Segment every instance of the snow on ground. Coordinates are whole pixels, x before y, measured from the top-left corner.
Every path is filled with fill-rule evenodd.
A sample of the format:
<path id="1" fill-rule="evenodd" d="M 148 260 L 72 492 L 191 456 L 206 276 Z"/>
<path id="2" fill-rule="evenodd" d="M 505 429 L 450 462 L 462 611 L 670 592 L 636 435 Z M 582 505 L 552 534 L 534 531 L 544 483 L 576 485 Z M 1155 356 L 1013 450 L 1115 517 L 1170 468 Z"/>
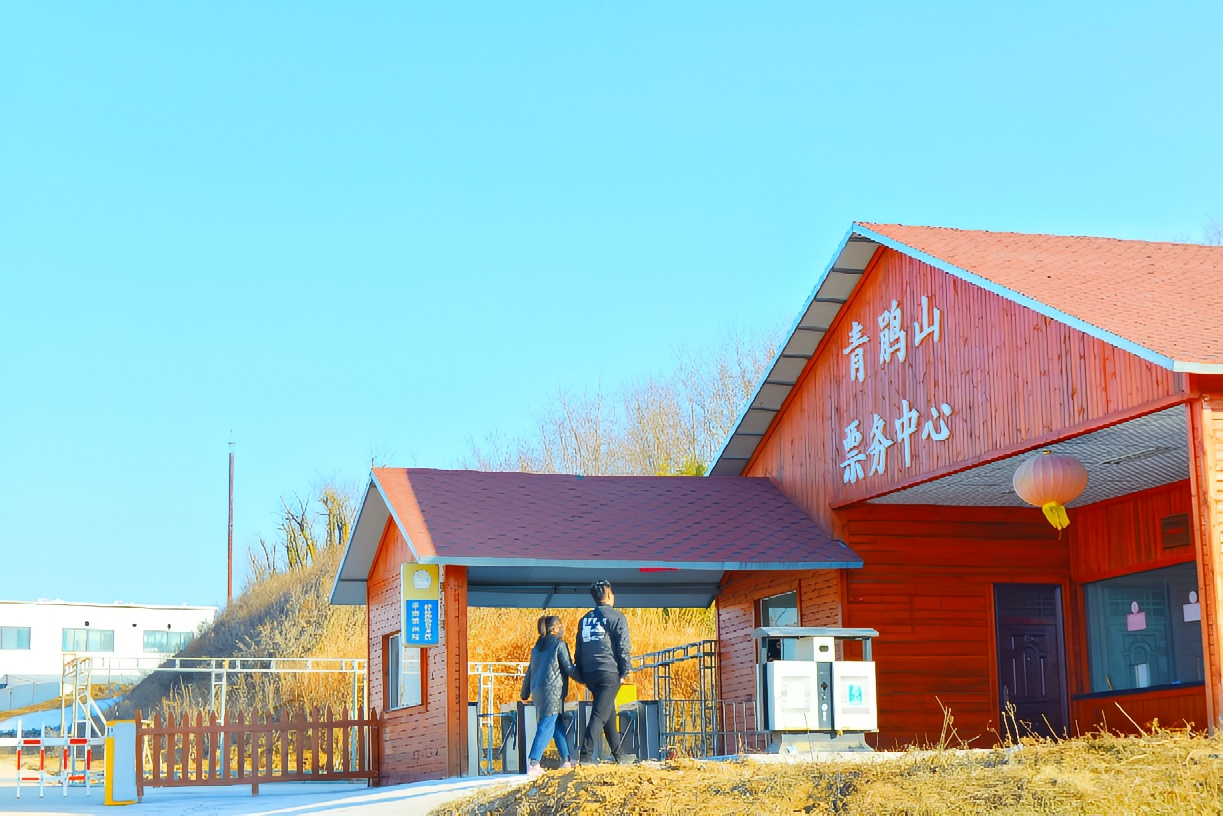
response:
<path id="1" fill-rule="evenodd" d="M 29 813 L 44 816 L 75 816 L 106 813 L 118 816 L 253 816 L 264 813 L 279 816 L 407 816 L 424 813 L 487 785 L 521 785 L 528 779 L 523 775 L 512 775 L 430 781 L 390 787 L 370 788 L 363 782 L 286 782 L 261 785 L 258 796 L 252 796 L 250 786 L 159 788 L 147 788 L 142 802 L 126 807 L 106 807 L 102 785 L 94 785 L 87 796 L 84 786 L 70 786 L 65 797 L 62 787 L 46 787 L 40 800 L 37 784 L 23 783 L 19 800 L 11 766 L 0 768 L 0 816 Z M 39 729 L 43 724 L 58 730 L 62 713 L 57 709 L 27 714 L 20 718 L 23 730 Z M 0 731 L 16 730 L 18 717 L 0 722 Z M 116 700 L 99 701 L 99 708 L 108 709 Z"/>
<path id="2" fill-rule="evenodd" d="M 62 788 L 46 789 L 44 799 L 39 799 L 37 786 L 23 785 L 18 800 L 13 782 L 0 784 L 0 814 L 40 814 L 44 816 L 75 816 L 104 813 L 114 816 L 252 816 L 256 814 L 288 816 L 403 816 L 428 813 L 432 809 L 487 785 L 522 785 L 528 780 L 525 774 L 442 780 L 379 788 L 368 788 L 362 783 L 334 782 L 286 782 L 261 785 L 258 796 L 252 796 L 250 786 L 146 789 L 143 802 L 126 807 L 105 807 L 102 787 L 94 787 L 87 798 L 83 787 L 69 787 L 67 797 L 62 796 Z"/>
<path id="3" fill-rule="evenodd" d="M 56 708 L 44 711 L 27 713 L 19 717 L 11 717 L 0 722 L 0 731 L 13 731 L 17 728 L 19 720 L 23 730 L 39 729 L 44 725 L 50 728 L 59 729 L 61 725 L 61 708 Z M 95 710 L 102 714 L 122 699 L 122 697 L 96 701 Z M 4 812 L 1 808 L 0 813 Z"/>

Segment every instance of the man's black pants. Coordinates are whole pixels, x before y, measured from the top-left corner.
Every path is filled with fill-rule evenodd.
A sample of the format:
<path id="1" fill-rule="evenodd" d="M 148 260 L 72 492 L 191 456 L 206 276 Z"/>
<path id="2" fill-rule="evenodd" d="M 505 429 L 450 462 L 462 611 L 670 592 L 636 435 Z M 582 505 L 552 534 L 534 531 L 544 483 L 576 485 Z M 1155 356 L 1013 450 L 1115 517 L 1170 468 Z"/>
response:
<path id="1" fill-rule="evenodd" d="M 580 761 L 589 763 L 594 753 L 594 743 L 597 733 L 602 729 L 613 757 L 619 759 L 621 752 L 621 741 L 617 726 L 615 698 L 620 687 L 620 678 L 616 675 L 588 677 L 587 687 L 592 697 L 589 717 L 580 750 Z"/>

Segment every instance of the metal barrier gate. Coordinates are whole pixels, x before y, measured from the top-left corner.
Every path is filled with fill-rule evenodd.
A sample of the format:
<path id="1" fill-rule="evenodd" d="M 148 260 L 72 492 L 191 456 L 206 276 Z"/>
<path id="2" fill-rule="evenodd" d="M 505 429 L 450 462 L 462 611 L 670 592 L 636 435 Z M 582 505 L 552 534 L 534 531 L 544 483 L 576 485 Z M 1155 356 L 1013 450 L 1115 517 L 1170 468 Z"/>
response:
<path id="1" fill-rule="evenodd" d="M 705 640 L 635 656 L 630 660 L 634 673 L 649 672 L 653 697 L 621 706 L 618 724 L 625 750 L 641 759 L 658 759 L 673 756 L 705 757 L 734 754 L 763 752 L 769 744 L 769 732 L 758 730 L 753 700 L 722 700 L 718 694 L 718 641 Z M 527 737 L 533 733 L 533 722 L 522 705 L 517 704 L 518 688 L 529 664 L 523 662 L 471 662 L 468 674 L 477 681 L 477 700 L 469 705 L 469 744 L 476 748 L 470 772 L 474 775 L 523 772 L 526 768 Z M 675 697 L 676 668 L 695 663 L 695 696 Z M 587 700 L 573 707 L 576 715 L 569 724 L 570 745 L 575 753 L 585 726 Z M 498 680 L 514 684 L 513 702 L 505 703 L 496 711 Z"/>
<path id="2" fill-rule="evenodd" d="M 101 785 L 103 781 L 103 770 L 93 768 L 93 755 L 96 750 L 100 760 L 105 743 L 105 737 L 101 735 L 87 736 L 48 736 L 46 726 L 39 727 L 38 736 L 27 736 L 19 719 L 17 726 L 17 736 L 10 738 L 0 738 L 0 747 L 15 747 L 16 785 L 16 798 L 21 799 L 23 783 L 36 783 L 39 797 L 43 798 L 47 787 L 61 787 L 63 796 L 67 796 L 67 789 L 70 784 L 84 785 L 87 796 L 94 785 Z M 23 753 L 29 754 L 38 751 L 39 761 L 37 770 L 23 768 Z M 60 760 L 58 770 L 53 772 L 47 768 L 47 750 L 52 749 L 52 758 Z"/>
<path id="3" fill-rule="evenodd" d="M 513 712 L 496 710 L 498 681 L 511 683 L 514 690 L 513 699 L 518 700 L 518 689 L 529 665 L 525 662 L 493 661 L 481 661 L 468 663 L 469 677 L 475 678 L 477 683 L 477 700 L 473 709 L 469 704 L 469 746 L 474 747 L 473 775 L 484 775 L 517 772 L 506 767 L 506 739 L 517 738 L 517 722 Z"/>

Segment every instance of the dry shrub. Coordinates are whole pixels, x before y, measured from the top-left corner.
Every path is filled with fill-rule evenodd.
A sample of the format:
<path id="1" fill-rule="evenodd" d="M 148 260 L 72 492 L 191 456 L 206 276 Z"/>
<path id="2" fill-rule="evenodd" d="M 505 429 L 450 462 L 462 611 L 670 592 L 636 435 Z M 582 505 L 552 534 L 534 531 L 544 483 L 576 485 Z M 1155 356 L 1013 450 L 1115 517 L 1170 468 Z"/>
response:
<path id="1" fill-rule="evenodd" d="M 448 816 L 502 813 L 543 816 L 566 814 L 776 814 L 780 813 L 855 814 L 1098 814 L 1131 813 L 1172 814 L 1218 814 L 1223 806 L 1223 740 L 1179 731 L 1158 731 L 1137 738 L 1102 734 L 1062 741 L 1027 739 L 1010 749 L 913 751 L 891 755 L 869 754 L 838 760 L 806 757 L 793 764 L 679 761 L 662 766 L 585 766 L 573 772 L 547 774 L 519 790 L 483 791 L 466 800 L 433 811 Z"/>
<path id="2" fill-rule="evenodd" d="M 186 657 L 320 657 L 365 658 L 367 654 L 364 607 L 331 606 L 328 598 L 343 551 L 339 546 L 319 550 L 309 566 L 271 575 L 264 580 L 250 585 L 179 656 Z M 228 679 L 226 710 L 276 714 L 283 710 L 351 707 L 352 677 L 344 674 L 231 674 Z M 210 710 L 210 674 L 158 671 L 145 678 L 131 693 L 117 716 L 130 716 L 139 708 L 146 717 L 156 712 L 178 716 Z"/>

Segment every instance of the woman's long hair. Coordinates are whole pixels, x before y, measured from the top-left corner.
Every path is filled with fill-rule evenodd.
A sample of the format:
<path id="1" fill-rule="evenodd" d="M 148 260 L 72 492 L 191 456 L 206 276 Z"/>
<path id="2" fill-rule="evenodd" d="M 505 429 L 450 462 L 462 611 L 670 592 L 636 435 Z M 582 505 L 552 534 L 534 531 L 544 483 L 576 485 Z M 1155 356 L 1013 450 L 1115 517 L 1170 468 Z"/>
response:
<path id="1" fill-rule="evenodd" d="M 551 615 L 541 617 L 537 623 L 537 627 L 539 631 L 539 636 L 535 645 L 536 648 L 540 647 L 545 639 L 550 634 L 557 634 L 561 630 L 562 622 L 558 616 Z"/>

